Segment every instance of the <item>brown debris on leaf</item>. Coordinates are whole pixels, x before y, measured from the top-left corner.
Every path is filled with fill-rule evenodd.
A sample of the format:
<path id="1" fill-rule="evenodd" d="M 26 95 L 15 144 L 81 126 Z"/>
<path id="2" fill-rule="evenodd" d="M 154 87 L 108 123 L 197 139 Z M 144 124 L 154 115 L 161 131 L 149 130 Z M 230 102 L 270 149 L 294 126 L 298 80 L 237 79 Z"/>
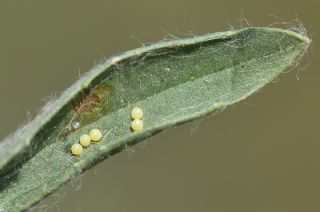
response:
<path id="1" fill-rule="evenodd" d="M 77 114 L 86 113 L 92 113 L 96 111 L 101 105 L 103 100 L 102 97 L 110 93 L 110 88 L 107 86 L 102 84 L 94 88 L 88 93 L 83 95 L 80 99 L 80 101 L 75 104 L 75 109 Z"/>
<path id="2" fill-rule="evenodd" d="M 101 101 L 98 95 L 90 92 L 90 93 L 85 96 L 79 104 L 75 106 L 75 109 L 78 114 L 83 113 L 90 113 L 94 112 L 95 109 L 100 106 L 101 102 Z"/>

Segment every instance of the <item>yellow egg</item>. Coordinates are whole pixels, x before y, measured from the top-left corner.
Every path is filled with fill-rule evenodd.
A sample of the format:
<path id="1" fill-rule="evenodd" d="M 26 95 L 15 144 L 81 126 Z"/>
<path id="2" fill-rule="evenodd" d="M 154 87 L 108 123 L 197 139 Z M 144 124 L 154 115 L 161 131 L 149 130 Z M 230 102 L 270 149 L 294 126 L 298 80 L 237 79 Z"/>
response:
<path id="1" fill-rule="evenodd" d="M 91 141 L 91 139 L 89 135 L 85 134 L 83 134 L 82 136 L 81 134 L 80 140 L 80 144 L 83 146 L 89 146 Z"/>
<path id="2" fill-rule="evenodd" d="M 71 150 L 72 154 L 76 155 L 80 155 L 83 151 L 83 149 L 82 145 L 78 144 L 80 143 L 76 143 L 72 145 Z"/>
<path id="3" fill-rule="evenodd" d="M 131 117 L 134 119 L 141 119 L 143 116 L 143 112 L 141 108 L 136 107 L 132 109 L 131 113 Z"/>
<path id="4" fill-rule="evenodd" d="M 132 121 L 131 124 L 131 128 L 135 131 L 139 131 L 143 129 L 143 121 L 139 119 L 136 119 Z"/>
<path id="5" fill-rule="evenodd" d="M 100 130 L 96 129 L 92 129 L 90 132 L 90 136 L 91 140 L 96 142 L 101 140 L 102 136 L 102 134 Z"/>

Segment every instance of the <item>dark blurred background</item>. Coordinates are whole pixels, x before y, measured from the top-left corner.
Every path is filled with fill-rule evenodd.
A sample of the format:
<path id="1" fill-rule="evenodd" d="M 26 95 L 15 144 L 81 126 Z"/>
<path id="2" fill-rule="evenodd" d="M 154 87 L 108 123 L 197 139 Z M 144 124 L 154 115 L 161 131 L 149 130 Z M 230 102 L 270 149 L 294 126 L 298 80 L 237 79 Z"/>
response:
<path id="1" fill-rule="evenodd" d="M 45 101 L 56 96 L 97 62 L 116 53 L 138 47 L 142 44 L 169 38 L 171 34 L 177 37 L 187 37 L 191 34 L 196 35 L 246 26 L 246 19 L 252 26 L 266 26 L 274 23 L 299 19 L 307 29 L 309 35 L 314 41 L 302 64 L 293 71 L 281 75 L 279 80 L 242 102 L 228 108 L 223 112 L 213 117 L 204 118 L 166 131 L 133 148 L 116 155 L 74 179 L 64 187 L 36 206 L 33 211 L 101 211 L 124 212 L 175 211 L 268 212 L 320 211 L 320 180 L 319 100 L 319 75 L 320 60 L 318 59 L 319 11 L 320 2 L 315 0 L 294 1 L 290 0 L 246 1 L 216 0 L 198 1 L 152 0 L 71 0 L 67 1 L 33 0 L 24 1 L 10 0 L 2 0 L 0 4 L 0 115 L 1 119 L 0 138 L 3 138 L 28 119 L 35 116 Z M 283 23 L 282 27 L 289 27 Z"/>

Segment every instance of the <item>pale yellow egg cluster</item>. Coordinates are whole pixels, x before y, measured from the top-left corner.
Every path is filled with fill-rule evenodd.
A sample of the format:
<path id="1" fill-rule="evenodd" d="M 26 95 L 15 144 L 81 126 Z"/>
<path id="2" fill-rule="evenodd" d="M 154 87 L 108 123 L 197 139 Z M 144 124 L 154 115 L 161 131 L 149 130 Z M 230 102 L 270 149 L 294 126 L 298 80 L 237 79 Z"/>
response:
<path id="1" fill-rule="evenodd" d="M 89 134 L 84 134 L 80 136 L 79 143 L 76 143 L 71 146 L 71 151 L 73 155 L 78 155 L 82 154 L 83 150 L 84 150 L 83 147 L 88 147 L 91 143 L 92 142 L 97 142 L 101 140 L 103 136 L 101 131 L 98 129 L 92 129 Z M 143 116 L 143 112 L 141 108 L 137 107 L 136 107 L 132 109 L 131 114 L 132 119 L 131 126 L 132 130 L 137 131 L 139 131 L 143 129 L 144 125 L 142 120 L 141 120 Z"/>
<path id="2" fill-rule="evenodd" d="M 133 119 L 131 123 L 131 127 L 134 131 L 138 131 L 142 130 L 144 125 L 143 126 L 143 121 L 141 119 L 143 116 L 143 112 L 141 108 L 136 107 L 132 109 L 131 114 L 132 119 Z"/>
<path id="3" fill-rule="evenodd" d="M 102 136 L 102 132 L 98 129 L 92 129 L 89 134 L 84 134 L 80 136 L 79 143 L 76 143 L 71 146 L 71 151 L 73 155 L 80 155 L 83 151 L 83 147 L 86 147 L 90 145 L 91 143 L 91 141 L 97 142 L 101 140 L 103 135 Z"/>

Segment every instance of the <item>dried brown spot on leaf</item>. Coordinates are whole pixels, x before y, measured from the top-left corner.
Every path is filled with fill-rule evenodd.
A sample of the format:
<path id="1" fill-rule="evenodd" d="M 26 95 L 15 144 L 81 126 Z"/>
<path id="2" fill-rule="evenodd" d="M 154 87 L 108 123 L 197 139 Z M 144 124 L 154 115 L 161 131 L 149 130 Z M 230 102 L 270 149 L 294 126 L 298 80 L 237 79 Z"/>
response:
<path id="1" fill-rule="evenodd" d="M 109 94 L 110 94 L 111 90 L 110 86 L 103 84 L 101 84 L 97 86 L 90 90 L 90 92 L 83 95 L 80 99 L 81 100 L 77 102 L 74 107 L 75 107 L 76 113 L 80 114 L 85 113 L 92 113 L 99 109 L 102 104 L 103 100 L 103 97 Z"/>

